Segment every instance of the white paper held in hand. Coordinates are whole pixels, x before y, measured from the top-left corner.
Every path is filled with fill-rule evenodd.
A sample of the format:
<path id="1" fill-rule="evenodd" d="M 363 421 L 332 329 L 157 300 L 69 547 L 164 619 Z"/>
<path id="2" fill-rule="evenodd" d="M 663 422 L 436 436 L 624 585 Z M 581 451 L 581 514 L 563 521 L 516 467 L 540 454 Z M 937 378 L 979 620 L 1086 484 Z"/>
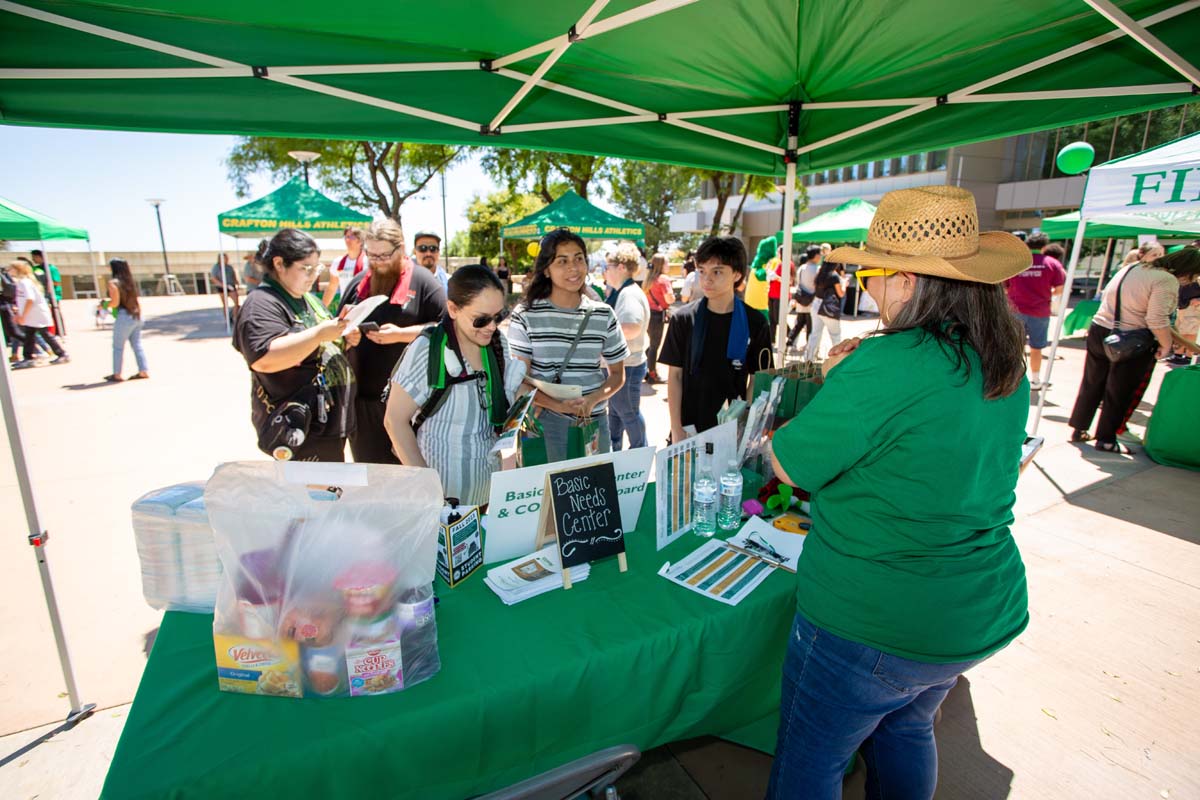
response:
<path id="1" fill-rule="evenodd" d="M 346 315 L 345 320 L 347 324 L 344 333 L 348 333 L 357 329 L 358 325 L 362 322 L 377 308 L 390 298 L 386 295 L 375 295 L 364 300 L 350 307 L 350 311 Z"/>
<path id="2" fill-rule="evenodd" d="M 557 384 L 528 377 L 525 379 L 540 391 L 553 399 L 563 401 L 575 399 L 582 397 L 582 386 L 573 385 Z"/>

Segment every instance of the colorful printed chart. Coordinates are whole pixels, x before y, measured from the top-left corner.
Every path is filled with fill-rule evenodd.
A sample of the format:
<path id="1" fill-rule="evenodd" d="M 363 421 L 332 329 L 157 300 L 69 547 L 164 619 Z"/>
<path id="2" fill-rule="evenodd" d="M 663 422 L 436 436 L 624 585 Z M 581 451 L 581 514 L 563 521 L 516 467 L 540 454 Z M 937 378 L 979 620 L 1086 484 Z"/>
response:
<path id="1" fill-rule="evenodd" d="M 746 553 L 735 550 L 718 540 L 710 540 L 683 560 L 675 564 L 665 563 L 658 574 L 679 585 L 723 603 L 735 606 L 753 591 L 775 568 L 772 564 Z"/>

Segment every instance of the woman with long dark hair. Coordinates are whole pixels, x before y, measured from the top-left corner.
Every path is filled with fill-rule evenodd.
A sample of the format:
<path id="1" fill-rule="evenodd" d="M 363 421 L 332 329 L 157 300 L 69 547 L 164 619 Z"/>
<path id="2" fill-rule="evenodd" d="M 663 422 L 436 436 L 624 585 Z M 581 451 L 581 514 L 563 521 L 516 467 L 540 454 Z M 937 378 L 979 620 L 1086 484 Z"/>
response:
<path id="1" fill-rule="evenodd" d="M 506 338 L 499 330 L 499 325 L 507 316 L 505 286 L 490 269 L 481 265 L 469 265 L 458 268 L 449 278 L 446 311 L 438 326 L 426 329 L 406 350 L 392 378 L 386 404 L 385 426 L 393 449 L 404 465 L 435 468 L 441 478 L 445 496 L 472 506 L 488 503 L 491 474 L 500 469 L 499 457 L 491 451 L 525 376 L 525 364 L 511 358 Z"/>
<path id="2" fill-rule="evenodd" d="M 309 234 L 287 227 L 259 245 L 256 256 L 265 273 L 261 287 L 248 294 L 235 323 L 233 342 L 250 367 L 252 416 L 260 449 L 273 456 L 298 460 L 344 462 L 346 437 L 354 428 L 353 398 L 354 383 L 344 350 L 359 343 L 360 331 L 346 332 L 345 309 L 335 320 L 311 290 L 321 266 L 319 247 Z"/>
<path id="3" fill-rule="evenodd" d="M 664 254 L 657 253 L 651 257 L 649 273 L 644 288 L 650 308 L 649 335 L 649 345 L 646 353 L 647 365 L 646 383 L 659 383 L 663 382 L 657 373 L 657 357 L 660 347 L 667 313 L 675 298 L 670 279 L 664 274 L 669 261 Z"/>
<path id="4" fill-rule="evenodd" d="M 624 385 L 624 362 L 630 353 L 612 307 L 591 298 L 586 248 L 582 238 L 563 227 L 544 235 L 522 302 L 513 313 L 508 335 L 513 355 L 525 363 L 530 377 L 550 383 L 579 387 L 582 397 L 565 400 L 556 399 L 545 392 L 538 392 L 534 400 L 544 432 L 548 459 L 553 462 L 567 458 L 568 429 L 577 420 L 598 422 L 598 452 L 609 452 L 611 445 L 606 402 Z"/>
<path id="5" fill-rule="evenodd" d="M 1189 342 L 1174 329 L 1170 317 L 1177 309 L 1180 288 L 1195 281 L 1200 272 L 1200 250 L 1188 247 L 1148 262 L 1134 261 L 1112 277 L 1102 295 L 1101 305 L 1088 330 L 1084 373 L 1069 423 L 1073 429 L 1072 442 L 1091 440 L 1090 427 L 1099 407 L 1100 413 L 1095 436 L 1096 450 L 1129 453 L 1128 448 L 1117 441 L 1149 382 L 1157 359 L 1169 356 L 1176 347 L 1193 354 L 1200 351 L 1194 342 Z M 1107 354 L 1103 343 L 1116 329 L 1124 332 L 1145 331 L 1146 348 L 1125 361 L 1112 362 Z"/>
<path id="6" fill-rule="evenodd" d="M 1028 625 L 1026 574 L 1010 528 L 1030 393 L 1024 362 L 1022 329 L 1009 308 L 1002 282 L 1028 267 L 1028 250 L 1018 238 L 1005 232 L 980 233 L 973 195 L 957 187 L 933 186 L 890 192 L 881 199 L 863 250 L 847 246 L 830 252 L 828 261 L 863 265 L 856 276 L 879 305 L 883 331 L 836 346 L 825 363 L 824 388 L 773 439 L 774 467 L 780 479 L 812 493 L 812 525 L 798 563 L 797 611 L 784 663 L 780 726 L 768 797 L 840 798 L 844 768 L 857 751 L 867 760 L 867 795 L 932 799 L 938 774 L 933 716 L 960 674 L 1009 644 Z"/>
<path id="7" fill-rule="evenodd" d="M 814 294 L 816 299 L 820 301 L 812 321 L 812 330 L 807 339 L 805 350 L 805 360 L 811 361 L 818 356 L 823 332 L 828 329 L 831 345 L 836 346 L 841 340 L 841 316 L 842 302 L 845 295 L 845 287 L 843 281 L 844 265 L 826 259 L 821 265 L 814 279 Z"/>
<path id="8" fill-rule="evenodd" d="M 147 361 L 141 339 L 143 321 L 140 307 L 138 286 L 127 260 L 113 257 L 110 261 L 111 278 L 109 282 L 107 307 L 114 312 L 112 355 L 112 373 L 104 378 L 111 383 L 125 380 L 122 373 L 124 351 L 126 342 L 131 346 L 139 370 L 131 379 L 149 379 Z"/>

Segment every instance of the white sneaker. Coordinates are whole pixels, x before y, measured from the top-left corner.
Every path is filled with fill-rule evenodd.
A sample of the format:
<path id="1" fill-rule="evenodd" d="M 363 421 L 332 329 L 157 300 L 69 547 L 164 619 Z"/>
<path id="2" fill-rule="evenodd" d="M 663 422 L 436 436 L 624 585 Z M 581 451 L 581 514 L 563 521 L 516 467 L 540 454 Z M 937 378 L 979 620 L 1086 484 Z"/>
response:
<path id="1" fill-rule="evenodd" d="M 1032 392 L 1040 391 L 1043 387 L 1042 383 L 1038 378 L 1034 378 L 1030 380 L 1030 387 Z"/>

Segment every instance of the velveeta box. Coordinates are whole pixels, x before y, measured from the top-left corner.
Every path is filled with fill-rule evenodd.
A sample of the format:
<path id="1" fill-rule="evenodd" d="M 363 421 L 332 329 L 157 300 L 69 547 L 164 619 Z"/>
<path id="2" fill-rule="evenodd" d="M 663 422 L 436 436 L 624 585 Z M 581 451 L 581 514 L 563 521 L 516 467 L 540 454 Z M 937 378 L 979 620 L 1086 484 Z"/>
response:
<path id="1" fill-rule="evenodd" d="M 383 642 L 350 646 L 346 652 L 346 660 L 351 696 L 386 694 L 403 689 L 403 675 L 400 642 L 392 638 Z"/>
<path id="2" fill-rule="evenodd" d="M 214 642 L 220 690 L 239 693 L 293 697 L 302 697 L 299 645 L 296 641 L 254 639 L 230 635 L 214 635 Z"/>

